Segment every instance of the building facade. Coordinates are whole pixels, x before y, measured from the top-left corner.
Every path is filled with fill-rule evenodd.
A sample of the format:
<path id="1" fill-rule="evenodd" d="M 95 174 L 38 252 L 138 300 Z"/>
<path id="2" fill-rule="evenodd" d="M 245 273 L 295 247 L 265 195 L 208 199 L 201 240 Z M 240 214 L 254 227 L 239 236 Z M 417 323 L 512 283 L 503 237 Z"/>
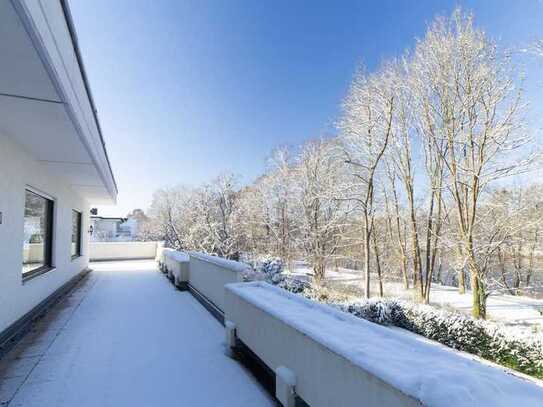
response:
<path id="1" fill-rule="evenodd" d="M 88 249 L 91 205 L 116 203 L 117 190 L 78 46 L 67 3 L 62 0 L 5 0 L 0 2 L 0 53 L 0 204 L 0 258 L 4 261 L 0 273 L 0 340 L 5 339 L 20 321 L 29 317 L 36 308 L 88 268 Z"/>
<path id="2" fill-rule="evenodd" d="M 90 228 L 91 241 L 98 241 L 102 242 L 113 241 L 132 241 L 135 239 L 137 232 L 137 221 L 131 218 L 111 217 L 92 216 L 91 219 L 91 230 Z"/>

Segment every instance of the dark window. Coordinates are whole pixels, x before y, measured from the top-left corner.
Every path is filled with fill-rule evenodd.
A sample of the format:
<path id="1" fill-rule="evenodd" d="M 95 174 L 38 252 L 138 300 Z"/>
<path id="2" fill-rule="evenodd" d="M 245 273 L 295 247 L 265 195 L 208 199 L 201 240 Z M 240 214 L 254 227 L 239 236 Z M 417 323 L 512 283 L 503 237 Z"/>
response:
<path id="1" fill-rule="evenodd" d="M 25 190 L 24 232 L 23 257 L 22 273 L 25 280 L 42 273 L 51 269 L 52 265 L 53 225 L 53 217 L 54 201 L 29 190 Z"/>
<path id="2" fill-rule="evenodd" d="M 72 230 L 71 249 L 71 253 L 72 259 L 81 256 L 81 240 L 82 220 L 82 216 L 80 212 L 72 210 Z"/>

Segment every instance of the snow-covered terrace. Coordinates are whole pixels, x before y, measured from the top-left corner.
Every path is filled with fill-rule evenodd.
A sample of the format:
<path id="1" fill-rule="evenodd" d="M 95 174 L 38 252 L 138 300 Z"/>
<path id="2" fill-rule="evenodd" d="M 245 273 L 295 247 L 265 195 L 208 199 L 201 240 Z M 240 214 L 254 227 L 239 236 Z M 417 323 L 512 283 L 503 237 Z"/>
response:
<path id="1" fill-rule="evenodd" d="M 94 271 L 68 296 L 41 320 L 34 328 L 7 356 L 0 360 L 0 406 L 72 407 L 77 406 L 262 406 L 275 405 L 274 401 L 242 365 L 224 354 L 224 328 L 187 292 L 177 291 L 156 269 L 155 261 L 120 261 L 93 264 Z"/>
<path id="2" fill-rule="evenodd" d="M 262 282 L 240 283 L 248 269 L 243 264 L 198 253 L 184 254 L 160 247 L 156 254 L 161 270 L 177 284 L 178 290 L 159 272 L 153 259 L 93 263 L 94 272 L 79 282 L 75 289 L 41 319 L 13 350 L 0 360 L 0 406 L 272 406 L 279 402 L 286 407 L 307 404 L 313 407 L 342 405 L 347 406 L 425 406 L 447 407 L 451 405 L 540 406 L 543 399 L 543 384 L 403 331 L 377 325 Z M 263 389 L 256 377 L 275 389 Z"/>

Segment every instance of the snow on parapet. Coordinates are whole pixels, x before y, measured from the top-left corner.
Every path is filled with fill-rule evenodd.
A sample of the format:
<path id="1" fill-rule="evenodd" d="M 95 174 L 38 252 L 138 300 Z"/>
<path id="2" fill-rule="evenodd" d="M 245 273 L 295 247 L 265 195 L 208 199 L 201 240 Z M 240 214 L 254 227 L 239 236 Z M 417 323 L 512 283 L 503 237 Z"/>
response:
<path id="1" fill-rule="evenodd" d="M 251 269 L 249 266 L 243 263 L 231 260 L 225 259 L 220 257 L 207 254 L 199 252 L 189 252 L 189 255 L 196 258 L 200 260 L 209 262 L 221 267 L 240 273 L 246 272 Z"/>
<path id="2" fill-rule="evenodd" d="M 178 251 L 171 249 L 165 249 L 164 254 L 164 256 L 168 257 L 174 260 L 181 262 L 188 262 L 189 260 L 189 255 L 183 252 Z"/>
<path id="3" fill-rule="evenodd" d="M 168 248 L 163 248 L 157 250 L 158 259 L 161 261 L 164 261 L 167 256 L 168 258 L 168 253 L 175 251 L 174 249 Z"/>
<path id="4" fill-rule="evenodd" d="M 227 284 L 225 288 L 286 324 L 296 329 L 373 375 L 427 406 L 477 406 L 481 405 L 504 406 L 543 406 L 543 384 L 514 375 L 506 369 L 488 365 L 464 354 L 404 331 L 381 326 L 340 311 L 324 304 L 320 304 L 263 282 Z"/>

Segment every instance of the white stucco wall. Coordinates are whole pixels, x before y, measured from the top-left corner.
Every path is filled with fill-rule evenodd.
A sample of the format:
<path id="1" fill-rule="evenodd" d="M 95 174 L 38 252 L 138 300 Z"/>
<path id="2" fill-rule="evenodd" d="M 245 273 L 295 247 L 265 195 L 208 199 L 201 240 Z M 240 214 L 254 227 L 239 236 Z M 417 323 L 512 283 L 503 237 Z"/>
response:
<path id="1" fill-rule="evenodd" d="M 171 250 L 164 247 L 164 243 L 163 241 L 159 241 L 158 243 L 157 241 L 157 246 L 155 259 L 159 264 L 160 266 L 164 261 L 164 255 L 167 250 Z"/>
<path id="2" fill-rule="evenodd" d="M 212 256 L 191 252 L 190 254 L 189 277 L 189 284 L 201 293 L 216 306 L 219 310 L 224 311 L 224 302 L 225 294 L 224 285 L 242 281 L 242 271 L 247 267 L 241 263 L 235 262 Z"/>
<path id="3" fill-rule="evenodd" d="M 225 320 L 235 323 L 237 336 L 274 371 L 283 365 L 293 372 L 296 378 L 296 391 L 311 407 L 340 406 L 360 406 L 377 407 L 400 406 L 413 407 L 423 405 L 419 401 L 407 395 L 351 362 L 351 361 L 328 348 L 325 343 L 317 341 L 305 332 L 299 330 L 277 318 L 238 295 L 233 288 L 237 285 L 226 285 L 225 290 Z M 272 308 L 275 304 L 269 304 Z"/>
<path id="4" fill-rule="evenodd" d="M 51 73 L 55 75 L 59 93 L 71 117 L 81 125 L 82 131 L 80 135 L 105 186 L 112 196 L 117 194 L 117 190 L 100 136 L 98 126 L 94 117 L 93 110 L 78 64 L 76 54 L 70 39 L 67 25 L 60 1 L 56 0 L 18 0 L 20 11 L 28 17 L 27 23 L 31 25 L 39 34 L 36 39 L 47 52 L 43 56 L 51 67 Z M 90 188 L 79 186 L 77 187 L 90 193 L 96 187 Z"/>
<path id="5" fill-rule="evenodd" d="M 18 319 L 62 285 L 88 266 L 88 246 L 89 206 L 82 198 L 57 176 L 52 176 L 45 167 L 26 153 L 10 139 L 0 133 L 0 210 L 3 214 L 0 226 L 0 257 L 2 264 L 0 271 L 0 332 Z M 54 238 L 53 251 L 53 263 L 55 269 L 23 283 L 22 272 L 25 189 L 27 185 L 45 193 L 55 199 L 53 234 Z M 73 208 L 83 213 L 82 224 L 82 256 L 72 261 L 70 252 L 71 242 L 72 214 Z"/>
<path id="6" fill-rule="evenodd" d="M 93 261 L 115 260 L 138 259 L 153 259 L 156 257 L 157 249 L 157 242 L 98 242 L 92 241 L 89 246 L 90 259 Z"/>
<path id="7" fill-rule="evenodd" d="M 164 263 L 168 276 L 173 279 L 174 284 L 177 286 L 184 283 L 188 283 L 190 277 L 189 270 L 190 257 L 186 254 L 178 251 L 170 250 L 164 251 L 161 247 L 160 250 L 164 255 Z"/>

